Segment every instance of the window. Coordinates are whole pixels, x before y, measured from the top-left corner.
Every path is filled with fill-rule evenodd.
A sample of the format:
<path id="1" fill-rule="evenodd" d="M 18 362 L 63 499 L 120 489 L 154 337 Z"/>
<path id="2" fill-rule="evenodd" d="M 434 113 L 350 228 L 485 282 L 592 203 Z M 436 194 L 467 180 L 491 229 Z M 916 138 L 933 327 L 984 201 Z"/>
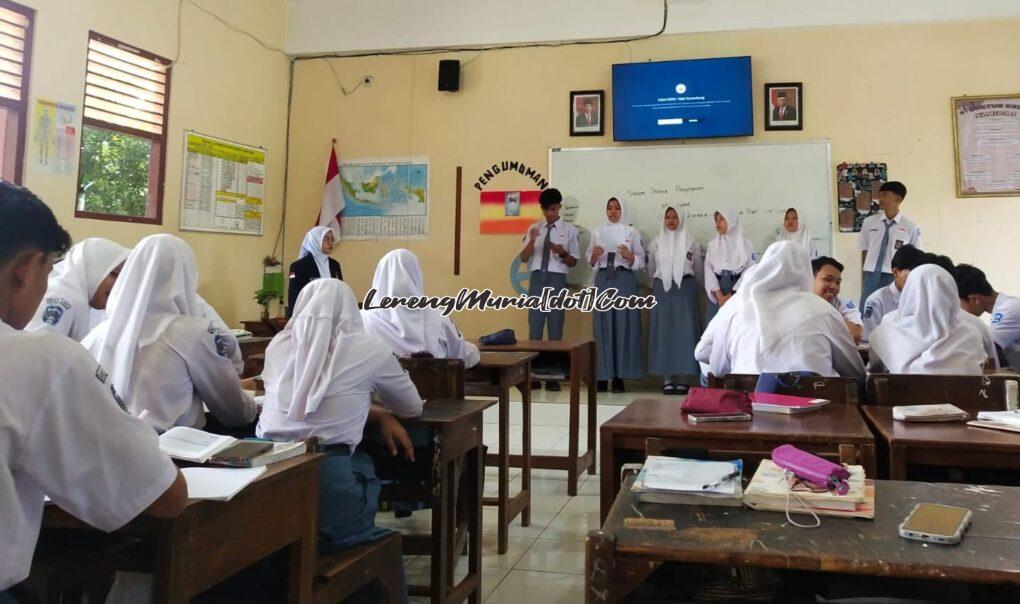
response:
<path id="1" fill-rule="evenodd" d="M 28 100 L 27 95 L 30 66 L 32 32 L 35 11 L 6 0 L 0 0 L 0 178 L 20 184 L 22 180 Z"/>
<path id="2" fill-rule="evenodd" d="M 167 110 L 170 82 L 170 61 L 90 31 L 88 47 L 76 216 L 157 224 L 162 223 L 162 203 L 166 142 Z"/>

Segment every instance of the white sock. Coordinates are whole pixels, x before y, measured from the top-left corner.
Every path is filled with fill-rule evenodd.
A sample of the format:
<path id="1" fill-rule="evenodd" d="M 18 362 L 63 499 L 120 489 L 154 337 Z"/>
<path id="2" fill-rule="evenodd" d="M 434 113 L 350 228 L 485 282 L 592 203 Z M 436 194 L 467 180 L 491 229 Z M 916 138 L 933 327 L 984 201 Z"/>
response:
<path id="1" fill-rule="evenodd" d="M 664 379 L 664 386 L 672 384 L 672 381 L 671 376 L 665 376 Z"/>

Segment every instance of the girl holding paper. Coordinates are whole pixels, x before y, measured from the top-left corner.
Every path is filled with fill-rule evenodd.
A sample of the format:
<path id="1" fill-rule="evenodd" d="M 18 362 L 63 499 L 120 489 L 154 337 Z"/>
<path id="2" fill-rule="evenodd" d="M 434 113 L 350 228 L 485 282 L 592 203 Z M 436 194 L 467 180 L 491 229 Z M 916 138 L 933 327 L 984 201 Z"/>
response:
<path id="1" fill-rule="evenodd" d="M 645 252 L 642 246 L 640 233 L 627 223 L 625 202 L 613 196 L 606 203 L 606 223 L 594 231 L 586 255 L 591 266 L 596 269 L 595 286 L 598 291 L 615 288 L 619 297 L 637 295 L 637 283 L 634 271 L 642 269 L 645 265 Z M 644 375 L 640 312 L 635 309 L 600 311 L 594 313 L 594 333 L 597 349 L 597 375 L 599 391 L 607 391 L 608 380 L 612 379 L 612 392 L 624 392 L 623 379 L 641 379 Z"/>
<path id="2" fill-rule="evenodd" d="M 717 235 L 708 245 L 705 257 L 705 287 L 708 297 L 708 304 L 706 310 L 706 322 L 710 321 L 721 307 L 733 294 L 736 285 L 745 270 L 756 262 L 752 243 L 742 232 L 739 213 L 728 210 L 718 210 L 714 216 Z"/>

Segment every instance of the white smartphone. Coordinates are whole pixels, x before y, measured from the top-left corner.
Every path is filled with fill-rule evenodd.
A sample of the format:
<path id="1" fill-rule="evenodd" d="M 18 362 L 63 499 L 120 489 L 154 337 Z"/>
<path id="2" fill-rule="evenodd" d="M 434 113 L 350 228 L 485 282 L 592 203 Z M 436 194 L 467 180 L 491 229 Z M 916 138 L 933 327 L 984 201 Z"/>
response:
<path id="1" fill-rule="evenodd" d="M 928 503 L 919 503 L 913 509 L 909 515 L 899 527 L 899 533 L 901 537 L 932 543 L 949 545 L 958 544 L 971 522 L 972 512 L 965 508 Z"/>

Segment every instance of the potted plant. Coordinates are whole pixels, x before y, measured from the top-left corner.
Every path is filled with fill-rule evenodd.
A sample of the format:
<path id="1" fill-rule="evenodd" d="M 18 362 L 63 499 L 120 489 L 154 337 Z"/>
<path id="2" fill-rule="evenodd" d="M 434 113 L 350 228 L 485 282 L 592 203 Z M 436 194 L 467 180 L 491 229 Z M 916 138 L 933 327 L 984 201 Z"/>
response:
<path id="1" fill-rule="evenodd" d="M 263 308 L 261 319 L 264 321 L 268 321 L 270 317 L 269 306 L 275 300 L 282 300 L 282 296 L 277 290 L 264 288 L 256 291 L 254 297 L 258 304 L 262 306 Z"/>

